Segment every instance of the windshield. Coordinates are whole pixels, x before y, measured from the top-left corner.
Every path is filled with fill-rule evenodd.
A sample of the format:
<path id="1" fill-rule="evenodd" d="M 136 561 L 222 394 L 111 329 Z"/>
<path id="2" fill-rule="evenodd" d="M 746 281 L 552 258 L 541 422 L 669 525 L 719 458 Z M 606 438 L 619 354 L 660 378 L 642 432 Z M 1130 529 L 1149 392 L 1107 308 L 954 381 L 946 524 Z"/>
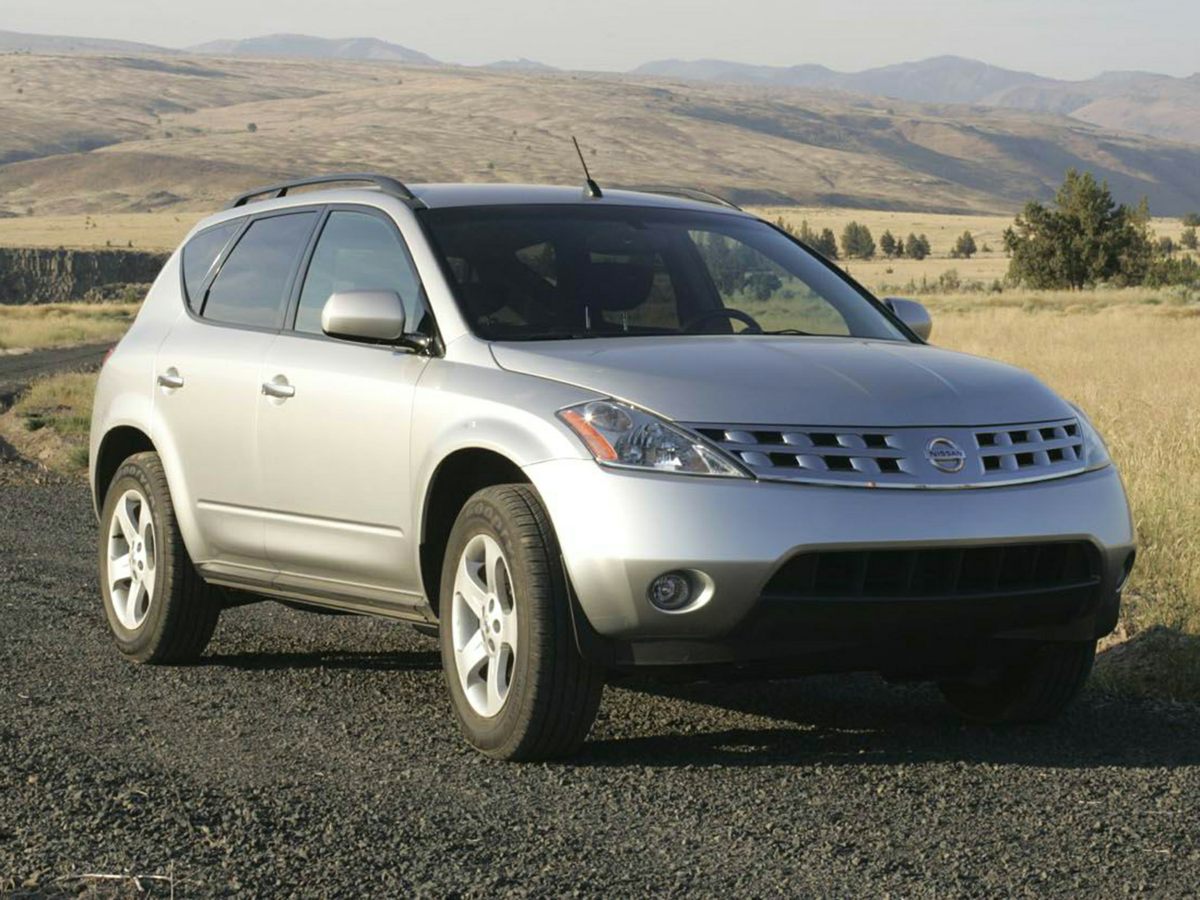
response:
<path id="1" fill-rule="evenodd" d="M 808 250 L 761 221 L 725 213 L 641 207 L 555 205 L 551 206 L 499 206 L 422 210 L 421 215 L 453 281 L 461 309 L 475 333 L 488 340 L 540 340 L 651 335 L 752 333 L 848 336 L 907 341 L 906 335 L 846 280 Z"/>

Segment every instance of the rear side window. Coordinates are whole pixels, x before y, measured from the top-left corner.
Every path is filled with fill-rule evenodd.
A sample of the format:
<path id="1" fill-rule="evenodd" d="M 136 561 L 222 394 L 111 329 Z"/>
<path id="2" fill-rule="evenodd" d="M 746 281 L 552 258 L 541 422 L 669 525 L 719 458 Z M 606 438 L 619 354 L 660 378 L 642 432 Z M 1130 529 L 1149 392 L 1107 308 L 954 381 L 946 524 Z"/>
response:
<path id="1" fill-rule="evenodd" d="M 241 226 L 242 220 L 233 220 L 205 230 L 197 234 L 185 245 L 182 255 L 183 278 L 188 302 L 193 310 L 199 310 L 202 286 L 209 273 L 227 244 Z"/>
<path id="2" fill-rule="evenodd" d="M 263 327 L 279 327 L 292 277 L 315 223 L 317 213 L 310 211 L 255 220 L 249 227 L 226 259 L 209 290 L 202 313 L 205 318 L 225 323 Z"/>

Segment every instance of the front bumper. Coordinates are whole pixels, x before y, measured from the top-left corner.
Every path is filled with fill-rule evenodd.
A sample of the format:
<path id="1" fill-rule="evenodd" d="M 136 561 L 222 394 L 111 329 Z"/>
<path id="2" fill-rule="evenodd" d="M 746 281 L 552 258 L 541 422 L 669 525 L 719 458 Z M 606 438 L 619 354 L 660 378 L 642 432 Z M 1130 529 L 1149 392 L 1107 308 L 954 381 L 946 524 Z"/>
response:
<path id="1" fill-rule="evenodd" d="M 1086 618 L 1071 632 L 1046 632 L 1051 637 L 1110 631 L 1134 542 L 1132 523 L 1121 481 L 1114 467 L 1070 477 L 1010 487 L 940 491 L 847 488 L 611 471 L 586 460 L 553 460 L 529 466 L 526 471 L 550 512 L 581 612 L 591 632 L 631 648 L 627 654 L 637 663 L 639 646 L 645 660 L 691 662 L 744 654 L 746 644 L 766 646 L 755 621 L 779 622 L 795 635 L 807 622 L 801 610 L 762 596 L 769 579 L 794 555 L 811 550 L 973 546 L 1051 540 L 1084 540 L 1097 550 L 1098 580 Z M 711 597 L 701 605 L 681 613 L 662 612 L 649 603 L 647 589 L 655 576 L 676 569 L 703 571 L 712 581 Z M 821 611 L 834 624 L 828 631 L 836 638 L 837 606 Z M 1010 623 L 1014 629 L 1030 624 L 1019 617 Z M 994 632 L 1004 632 L 1003 610 Z M 735 643 L 744 649 L 721 651 Z M 678 653 L 663 652 L 678 644 Z"/>

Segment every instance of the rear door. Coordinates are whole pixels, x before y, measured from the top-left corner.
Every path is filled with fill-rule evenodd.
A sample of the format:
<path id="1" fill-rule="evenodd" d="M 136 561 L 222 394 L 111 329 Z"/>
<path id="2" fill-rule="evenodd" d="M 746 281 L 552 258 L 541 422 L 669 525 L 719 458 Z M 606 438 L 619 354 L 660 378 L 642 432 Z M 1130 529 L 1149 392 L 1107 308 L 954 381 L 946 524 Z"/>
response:
<path id="1" fill-rule="evenodd" d="M 198 524 L 199 546 L 190 548 L 198 563 L 208 563 L 212 569 L 253 575 L 252 570 L 271 571 L 264 544 L 262 490 L 255 462 L 262 360 L 282 325 L 294 277 L 319 215 L 312 209 L 241 219 L 232 234 L 198 234 L 191 272 L 186 248 L 183 265 L 189 315 L 179 317 L 158 352 L 156 363 L 156 409 L 159 432 L 154 438 L 173 447 Z M 208 266 L 203 265 L 214 244 L 225 247 Z"/>
<path id="2" fill-rule="evenodd" d="M 259 456 L 265 505 L 269 508 L 265 533 L 268 554 L 280 571 L 276 586 L 413 607 L 420 605 L 410 468 L 410 426 L 415 386 L 429 359 L 403 348 L 331 338 L 321 332 L 321 310 L 333 291 L 393 290 L 404 300 L 409 332 L 432 329 L 418 278 L 399 231 L 387 215 L 368 207 L 334 207 L 326 213 L 294 305 L 293 322 L 272 342 L 263 368 L 264 381 L 286 386 L 287 397 L 259 397 Z"/>

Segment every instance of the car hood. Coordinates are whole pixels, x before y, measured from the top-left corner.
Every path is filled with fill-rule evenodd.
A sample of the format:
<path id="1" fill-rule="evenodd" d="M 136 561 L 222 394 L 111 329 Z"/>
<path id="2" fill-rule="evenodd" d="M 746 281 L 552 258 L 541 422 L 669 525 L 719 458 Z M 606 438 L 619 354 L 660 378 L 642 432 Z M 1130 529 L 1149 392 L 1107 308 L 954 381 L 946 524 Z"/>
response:
<path id="1" fill-rule="evenodd" d="M 1072 408 L 1033 376 L 1014 367 L 978 357 L 919 344 L 853 338 L 742 336 L 672 336 L 492 344 L 492 352 L 499 366 L 507 370 L 559 381 L 632 402 L 676 421 L 696 423 L 846 426 L 967 426 L 1032 422 L 1072 416 Z"/>

